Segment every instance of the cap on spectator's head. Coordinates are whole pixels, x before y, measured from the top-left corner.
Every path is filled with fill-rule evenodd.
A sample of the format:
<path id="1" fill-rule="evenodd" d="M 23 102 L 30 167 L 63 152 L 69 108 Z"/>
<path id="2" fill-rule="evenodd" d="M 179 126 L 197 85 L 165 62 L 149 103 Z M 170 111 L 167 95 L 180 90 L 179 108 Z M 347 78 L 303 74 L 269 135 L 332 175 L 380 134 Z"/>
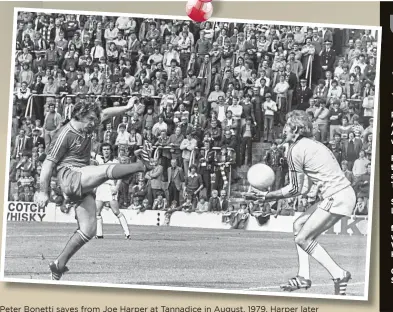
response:
<path id="1" fill-rule="evenodd" d="M 127 97 L 128 95 L 128 93 L 127 92 L 123 92 L 122 95 L 122 97 Z"/>
<path id="2" fill-rule="evenodd" d="M 313 37 L 309 36 L 305 38 L 305 42 L 307 42 L 307 40 L 312 40 L 312 38 Z"/>
<path id="3" fill-rule="evenodd" d="M 334 105 L 340 105 L 340 100 L 336 98 L 335 98 L 331 100 L 331 104 Z"/>
<path id="4" fill-rule="evenodd" d="M 332 41 L 328 40 L 326 40 L 325 43 L 325 45 L 331 45 L 332 43 Z"/>
<path id="5" fill-rule="evenodd" d="M 338 82 L 338 81 L 334 79 L 331 81 L 331 84 L 336 84 L 337 86 Z"/>
<path id="6" fill-rule="evenodd" d="M 103 61 L 107 60 L 105 58 L 105 56 L 102 56 L 98 59 L 101 61 L 103 60 Z"/>
<path id="7" fill-rule="evenodd" d="M 246 119 L 246 121 L 252 121 L 252 117 L 248 116 Z"/>
<path id="8" fill-rule="evenodd" d="M 301 78 L 300 81 L 303 82 L 307 82 L 307 79 L 303 78 Z"/>
<path id="9" fill-rule="evenodd" d="M 149 84 L 150 82 L 150 80 L 148 79 L 144 79 L 143 84 Z"/>
<path id="10" fill-rule="evenodd" d="M 352 118 L 353 118 L 354 121 L 358 121 L 359 119 L 359 115 L 355 114 L 354 114 Z"/>
<path id="11" fill-rule="evenodd" d="M 324 85 L 325 84 L 325 80 L 323 79 L 319 79 L 318 82 L 318 84 L 320 84 Z"/>
<path id="12" fill-rule="evenodd" d="M 94 42 L 101 43 L 101 40 L 97 38 L 94 40 Z"/>
<path id="13" fill-rule="evenodd" d="M 265 96 L 265 98 L 271 98 L 271 94 L 270 93 L 266 93 Z"/>
<path id="14" fill-rule="evenodd" d="M 225 144 L 221 146 L 221 150 L 226 149 L 227 149 L 227 146 Z"/>
<path id="15" fill-rule="evenodd" d="M 240 204 L 240 206 L 247 206 L 247 205 L 246 201 L 241 201 Z"/>
<path id="16" fill-rule="evenodd" d="M 53 82 L 54 78 L 53 76 L 49 76 L 48 79 L 48 80 L 52 80 Z"/>

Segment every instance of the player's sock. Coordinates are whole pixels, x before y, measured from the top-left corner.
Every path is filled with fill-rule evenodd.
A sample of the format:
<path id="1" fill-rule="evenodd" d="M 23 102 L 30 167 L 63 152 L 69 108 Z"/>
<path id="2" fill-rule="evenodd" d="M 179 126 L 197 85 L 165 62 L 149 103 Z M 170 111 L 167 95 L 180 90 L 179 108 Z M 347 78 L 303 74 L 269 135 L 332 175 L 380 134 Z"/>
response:
<path id="1" fill-rule="evenodd" d="M 130 235 L 129 228 L 128 230 L 128 225 L 124 215 L 120 212 L 117 216 L 122 227 L 125 235 L 128 236 Z"/>
<path id="2" fill-rule="evenodd" d="M 107 169 L 107 178 L 113 180 L 125 178 L 133 174 L 140 172 L 144 172 L 145 169 L 143 164 L 141 163 L 135 162 L 137 163 L 127 164 L 119 164 L 109 165 Z"/>
<path id="3" fill-rule="evenodd" d="M 102 216 L 97 216 L 97 229 L 96 234 L 98 237 L 102 237 L 103 235 L 103 221 Z"/>
<path id="4" fill-rule="evenodd" d="M 83 246 L 88 242 L 91 238 L 84 234 L 81 230 L 77 230 L 74 234 L 70 239 L 62 252 L 57 259 L 58 261 L 58 265 L 59 269 L 63 269 L 71 257 Z"/>
<path id="5" fill-rule="evenodd" d="M 333 278 L 334 279 L 343 277 L 345 271 L 340 267 L 337 264 L 320 244 L 313 240 L 304 251 L 307 253 L 320 263 L 330 274 Z"/>
<path id="6" fill-rule="evenodd" d="M 309 258 L 309 254 L 304 251 L 300 246 L 296 244 L 297 251 L 298 255 L 299 268 L 298 272 L 298 276 L 304 277 L 306 279 L 310 279 L 310 269 Z"/>

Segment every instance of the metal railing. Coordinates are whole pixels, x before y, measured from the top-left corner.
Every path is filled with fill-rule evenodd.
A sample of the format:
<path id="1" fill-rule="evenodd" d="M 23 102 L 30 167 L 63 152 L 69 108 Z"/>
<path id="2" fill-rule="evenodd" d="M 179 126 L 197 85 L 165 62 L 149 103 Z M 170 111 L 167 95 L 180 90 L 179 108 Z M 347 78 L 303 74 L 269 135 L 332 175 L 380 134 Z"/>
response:
<path id="1" fill-rule="evenodd" d="M 70 97 L 75 98 L 81 95 L 77 94 L 62 94 L 64 95 L 58 94 L 34 94 L 34 93 L 28 96 L 25 117 L 32 117 L 33 111 L 33 102 L 35 98 L 45 98 L 49 97 L 54 98 L 58 98 L 60 97 L 61 104 L 65 104 L 64 103 L 67 97 Z M 86 97 L 95 98 L 95 102 L 103 98 L 119 99 L 124 97 L 121 95 L 105 95 L 85 94 L 81 94 Z M 140 98 L 149 98 L 153 99 L 157 101 L 161 100 L 161 97 L 157 96 L 151 96 L 149 97 L 141 95 L 141 93 L 136 93 L 134 92 L 127 96 L 128 99 L 132 97 L 133 96 L 137 96 Z M 17 92 L 14 92 L 14 95 L 17 95 Z"/>

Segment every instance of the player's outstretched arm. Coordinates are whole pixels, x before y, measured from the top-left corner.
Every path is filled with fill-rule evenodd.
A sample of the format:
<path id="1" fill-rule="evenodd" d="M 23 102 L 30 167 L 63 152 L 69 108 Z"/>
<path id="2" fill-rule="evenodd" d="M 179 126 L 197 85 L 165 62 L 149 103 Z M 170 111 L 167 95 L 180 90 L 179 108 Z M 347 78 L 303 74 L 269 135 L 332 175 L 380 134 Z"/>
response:
<path id="1" fill-rule="evenodd" d="M 131 98 L 126 106 L 111 107 L 109 108 L 104 109 L 101 113 L 101 122 L 106 120 L 112 117 L 123 114 L 129 110 L 134 106 L 134 104 L 138 98 L 134 96 L 134 97 Z"/>
<path id="2" fill-rule="evenodd" d="M 272 201 L 284 198 L 294 197 L 308 193 L 312 183 L 304 173 L 299 172 L 289 171 L 289 177 L 290 183 L 284 187 L 276 191 L 268 192 L 265 196 L 265 201 Z"/>

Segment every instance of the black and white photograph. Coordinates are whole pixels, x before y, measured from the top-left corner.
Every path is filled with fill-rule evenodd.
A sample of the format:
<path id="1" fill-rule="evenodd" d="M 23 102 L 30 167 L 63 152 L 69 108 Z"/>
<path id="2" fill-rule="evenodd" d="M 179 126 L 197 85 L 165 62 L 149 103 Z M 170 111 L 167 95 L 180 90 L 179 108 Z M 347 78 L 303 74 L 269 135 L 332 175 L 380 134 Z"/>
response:
<path id="1" fill-rule="evenodd" d="M 0 280 L 8 282 L 125 288 L 356 300 L 368 300 L 375 160 L 377 129 L 381 27 L 212 18 L 199 24 L 183 16 L 171 16 L 17 8 L 14 13 L 8 128 L 8 138 Z"/>

